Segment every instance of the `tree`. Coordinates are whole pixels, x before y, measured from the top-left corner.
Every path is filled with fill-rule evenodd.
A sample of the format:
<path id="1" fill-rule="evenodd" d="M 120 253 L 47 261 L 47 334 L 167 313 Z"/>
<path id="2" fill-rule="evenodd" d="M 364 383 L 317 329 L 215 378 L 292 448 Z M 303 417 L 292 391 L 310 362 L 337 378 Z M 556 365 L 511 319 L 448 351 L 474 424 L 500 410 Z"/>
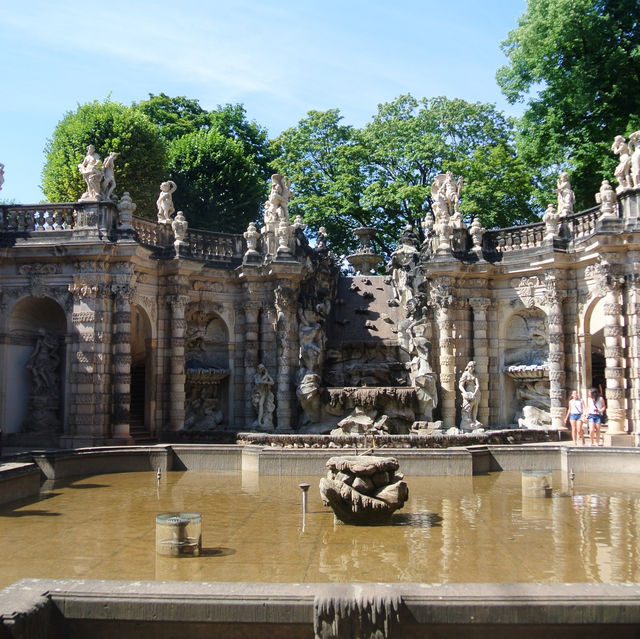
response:
<path id="1" fill-rule="evenodd" d="M 640 128 L 640 13 L 637 0 L 529 0 L 527 12 L 521 17 L 517 28 L 509 33 L 502 47 L 510 62 L 499 70 L 496 78 L 511 104 L 528 98 L 527 108 L 519 124 L 518 151 L 524 162 L 537 168 L 538 196 L 541 204 L 553 199 L 551 194 L 557 173 L 569 168 L 579 208 L 594 206 L 593 196 L 603 178 L 611 178 L 616 161 L 609 149 L 614 137 Z"/>
<path id="2" fill-rule="evenodd" d="M 158 187 L 166 172 L 166 151 L 157 129 L 141 111 L 107 99 L 103 102 L 93 101 L 80 106 L 73 112 L 68 112 L 58 124 L 45 148 L 46 160 L 42 175 L 42 189 L 49 202 L 77 201 L 84 191 L 86 186 L 77 167 L 85 155 L 87 146 L 92 143 L 103 158 L 110 151 L 117 151 L 119 155 L 116 161 L 115 172 L 118 192 L 128 191 L 137 205 L 139 214 L 154 211 Z"/>
<path id="3" fill-rule="evenodd" d="M 174 140 L 169 147 L 169 174 L 178 187 L 173 199 L 177 209 L 183 210 L 192 227 L 220 232 L 239 233 L 245 230 L 249 222 L 257 219 L 260 205 L 266 197 L 266 182 L 264 174 L 253 157 L 246 152 L 246 147 L 241 141 L 224 135 L 216 129 L 195 131 Z"/>
<path id="4" fill-rule="evenodd" d="M 285 131 L 274 142 L 279 151 L 275 166 L 292 180 L 294 192 L 291 208 L 292 214 L 300 214 L 314 230 L 325 225 L 336 252 L 346 253 L 355 245 L 349 230 L 356 226 L 374 226 L 379 230 L 378 241 L 382 252 L 389 254 L 405 226 L 412 225 L 418 232 L 431 203 L 431 186 L 437 174 L 450 170 L 466 178 L 472 175 L 497 185 L 501 178 L 511 178 L 494 189 L 465 187 L 461 209 L 468 216 L 478 214 L 485 225 L 492 226 L 504 220 L 510 223 L 529 220 L 534 216 L 528 202 L 531 189 L 529 176 L 513 151 L 511 123 L 490 105 L 440 98 L 417 100 L 407 95 L 379 106 L 378 112 L 364 128 L 358 129 L 341 124 L 340 111 L 312 112 L 294 128 Z"/>
<path id="5" fill-rule="evenodd" d="M 192 227 L 215 231 L 244 232 L 249 222 L 257 220 L 260 206 L 267 193 L 267 181 L 270 174 L 272 156 L 266 131 L 255 122 L 247 120 L 243 105 L 224 105 L 210 111 L 203 109 L 197 101 L 183 96 L 173 97 L 150 94 L 149 99 L 140 103 L 137 107 L 155 123 L 166 143 L 169 157 L 168 177 L 179 186 L 174 196 L 175 207 L 183 211 Z"/>

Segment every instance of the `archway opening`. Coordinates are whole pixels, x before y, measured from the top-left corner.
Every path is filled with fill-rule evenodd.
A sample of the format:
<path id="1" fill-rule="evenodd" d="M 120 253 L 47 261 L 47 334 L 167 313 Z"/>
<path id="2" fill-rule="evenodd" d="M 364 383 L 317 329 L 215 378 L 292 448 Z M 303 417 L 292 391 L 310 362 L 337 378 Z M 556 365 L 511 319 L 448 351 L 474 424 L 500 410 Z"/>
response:
<path id="1" fill-rule="evenodd" d="M 4 385 L 3 428 L 10 442 L 19 445 L 57 445 L 57 441 L 64 429 L 64 409 L 66 360 L 65 338 L 67 325 L 65 312 L 59 304 L 50 298 L 27 297 L 21 300 L 13 307 L 9 320 L 9 338 L 5 353 L 5 371 L 12 371 L 12 375 L 4 374 Z"/>
<path id="2" fill-rule="evenodd" d="M 152 439 L 152 430 L 150 405 L 151 401 L 150 382 L 152 378 L 151 370 L 152 366 L 151 351 L 151 326 L 145 311 L 138 306 L 134 305 L 131 310 L 131 355 L 130 384 L 130 435 L 138 442 Z"/>

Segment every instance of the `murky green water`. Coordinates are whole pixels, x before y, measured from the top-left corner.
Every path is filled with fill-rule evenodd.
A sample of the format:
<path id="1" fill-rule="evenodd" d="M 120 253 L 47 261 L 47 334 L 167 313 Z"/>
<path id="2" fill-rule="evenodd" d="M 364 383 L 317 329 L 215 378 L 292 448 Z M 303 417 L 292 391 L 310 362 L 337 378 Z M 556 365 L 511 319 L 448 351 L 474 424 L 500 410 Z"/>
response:
<path id="1" fill-rule="evenodd" d="M 154 472 L 99 475 L 67 482 L 44 489 L 40 500 L 0 508 L 1 588 L 23 577 L 160 580 L 302 582 L 352 581 L 421 582 L 640 582 L 640 477 L 625 475 L 577 476 L 572 496 L 559 473 L 554 473 L 554 495 L 552 499 L 522 500 L 520 472 L 505 472 L 479 477 L 407 477 L 411 497 L 389 527 L 353 527 L 334 524 L 332 511 L 322 506 L 317 489 L 319 477 L 258 477 L 254 474 L 166 473 L 158 487 Z M 168 558 L 155 554 L 155 514 L 170 511 L 202 512 L 203 555 L 196 558 Z M 303 532 L 299 483 L 310 482 L 309 508 Z"/>

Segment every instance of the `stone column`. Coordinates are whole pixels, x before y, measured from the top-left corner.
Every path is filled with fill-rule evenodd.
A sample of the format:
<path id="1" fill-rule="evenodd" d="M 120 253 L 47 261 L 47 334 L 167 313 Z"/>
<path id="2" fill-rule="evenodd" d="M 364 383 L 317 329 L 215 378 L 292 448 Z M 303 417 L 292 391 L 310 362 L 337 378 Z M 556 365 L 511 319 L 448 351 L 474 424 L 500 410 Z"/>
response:
<path id="1" fill-rule="evenodd" d="M 113 319 L 114 341 L 114 399 L 113 438 L 130 440 L 130 407 L 131 397 L 130 393 L 131 375 L 131 300 L 132 292 L 131 287 L 126 284 L 117 284 L 112 287 L 115 298 L 115 313 Z"/>
<path id="2" fill-rule="evenodd" d="M 469 302 L 473 311 L 473 358 L 476 363 L 476 373 L 479 380 L 480 388 L 480 402 L 478 412 L 478 420 L 486 427 L 489 422 L 489 350 L 487 310 L 491 301 L 487 298 L 477 298 L 470 298 Z"/>
<path id="3" fill-rule="evenodd" d="M 244 305 L 245 324 L 244 345 L 244 361 L 245 383 L 244 393 L 245 403 L 245 410 L 244 414 L 246 427 L 250 429 L 255 419 L 252 402 L 253 386 L 253 381 L 259 361 L 260 345 L 259 337 L 260 331 L 259 320 L 259 316 L 261 308 L 261 303 L 256 301 L 247 301 Z"/>
<path id="4" fill-rule="evenodd" d="M 293 399 L 292 386 L 291 354 L 294 340 L 293 331 L 295 320 L 294 292 L 288 280 L 279 280 L 278 285 L 275 290 L 275 305 L 277 313 L 277 330 L 278 364 L 276 384 L 277 392 L 277 431 L 288 431 L 292 429 L 292 403 Z"/>
<path id="5" fill-rule="evenodd" d="M 562 302 L 567 292 L 557 290 L 555 276 L 549 276 L 547 280 L 546 304 L 548 311 L 549 333 L 549 368 L 551 425 L 553 429 L 561 429 L 565 428 L 564 419 L 566 413 L 565 398 L 565 377 L 564 328 Z"/>
<path id="6" fill-rule="evenodd" d="M 173 432 L 183 428 L 185 416 L 185 348 L 184 339 L 186 326 L 185 317 L 185 308 L 190 299 L 188 295 L 168 295 L 167 300 L 171 307 L 171 326 L 170 337 L 171 341 L 170 352 L 170 382 L 169 427 Z"/>
<path id="7" fill-rule="evenodd" d="M 441 395 L 440 400 L 442 421 L 445 429 L 456 426 L 456 410 L 454 342 L 453 299 L 452 291 L 454 280 L 449 277 L 440 277 L 431 285 L 431 300 L 436 309 L 436 320 L 439 331 L 439 345 L 440 379 Z"/>
<path id="8" fill-rule="evenodd" d="M 608 420 L 607 429 L 607 435 L 618 435 L 626 432 L 625 389 L 624 372 L 623 343 L 622 306 L 620 299 L 622 280 L 610 276 L 607 283 L 607 292 L 604 299 L 604 322 L 606 395 Z"/>
<path id="9" fill-rule="evenodd" d="M 640 276 L 633 275 L 629 278 L 628 283 L 625 318 L 627 326 L 627 377 L 629 381 L 628 395 L 629 401 L 628 414 L 630 431 L 640 438 L 640 289 Z"/>

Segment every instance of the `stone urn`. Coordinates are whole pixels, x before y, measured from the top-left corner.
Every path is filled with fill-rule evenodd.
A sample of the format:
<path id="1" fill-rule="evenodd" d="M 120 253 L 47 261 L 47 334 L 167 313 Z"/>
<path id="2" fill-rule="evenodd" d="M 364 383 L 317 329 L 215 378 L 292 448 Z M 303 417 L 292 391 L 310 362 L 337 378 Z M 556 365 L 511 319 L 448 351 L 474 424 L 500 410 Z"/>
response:
<path id="1" fill-rule="evenodd" d="M 402 507 L 408 498 L 408 486 L 403 480 L 402 474 L 397 473 L 399 465 L 396 459 L 392 457 L 364 456 L 331 457 L 326 464 L 328 469 L 327 476 L 321 479 L 319 487 L 323 504 L 332 508 L 337 519 L 346 524 L 362 525 L 383 524 L 390 522 L 392 513 Z"/>

